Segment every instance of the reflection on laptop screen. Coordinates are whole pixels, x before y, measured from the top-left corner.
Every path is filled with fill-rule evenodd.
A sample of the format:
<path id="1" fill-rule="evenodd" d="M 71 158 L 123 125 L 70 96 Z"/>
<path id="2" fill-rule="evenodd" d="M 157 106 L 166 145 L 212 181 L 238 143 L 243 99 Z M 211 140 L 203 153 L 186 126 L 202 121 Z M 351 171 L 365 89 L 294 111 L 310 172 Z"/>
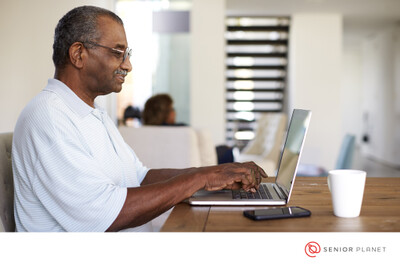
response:
<path id="1" fill-rule="evenodd" d="M 292 116 L 289 126 L 287 134 L 286 141 L 283 152 L 281 156 L 279 168 L 278 170 L 276 183 L 286 190 L 286 193 L 290 192 L 290 190 L 294 176 L 295 175 L 301 152 L 309 122 L 311 117 L 311 112 L 306 110 L 294 110 Z"/>

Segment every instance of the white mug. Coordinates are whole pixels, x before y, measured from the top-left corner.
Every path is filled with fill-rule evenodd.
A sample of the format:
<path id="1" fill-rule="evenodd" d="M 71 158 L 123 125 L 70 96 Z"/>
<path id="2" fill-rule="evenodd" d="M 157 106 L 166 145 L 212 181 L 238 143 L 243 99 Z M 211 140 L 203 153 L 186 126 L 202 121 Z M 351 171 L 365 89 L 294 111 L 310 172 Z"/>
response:
<path id="1" fill-rule="evenodd" d="M 364 191 L 366 176 L 366 172 L 358 170 L 333 170 L 329 171 L 328 180 L 328 185 L 331 192 L 332 198 L 333 212 L 335 216 L 347 218 L 351 218 L 358 217 L 360 213 L 361 209 Z"/>

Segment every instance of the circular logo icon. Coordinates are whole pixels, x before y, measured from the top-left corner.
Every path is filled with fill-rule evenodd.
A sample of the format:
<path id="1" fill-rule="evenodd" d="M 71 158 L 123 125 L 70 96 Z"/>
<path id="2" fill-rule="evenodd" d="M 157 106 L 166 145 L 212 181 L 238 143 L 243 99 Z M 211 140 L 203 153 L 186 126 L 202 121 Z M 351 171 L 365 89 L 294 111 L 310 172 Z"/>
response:
<path id="1" fill-rule="evenodd" d="M 321 249 L 319 244 L 316 242 L 312 241 L 312 242 L 307 243 L 305 247 L 305 252 L 307 256 L 312 257 L 316 257 L 316 254 L 320 253 Z"/>

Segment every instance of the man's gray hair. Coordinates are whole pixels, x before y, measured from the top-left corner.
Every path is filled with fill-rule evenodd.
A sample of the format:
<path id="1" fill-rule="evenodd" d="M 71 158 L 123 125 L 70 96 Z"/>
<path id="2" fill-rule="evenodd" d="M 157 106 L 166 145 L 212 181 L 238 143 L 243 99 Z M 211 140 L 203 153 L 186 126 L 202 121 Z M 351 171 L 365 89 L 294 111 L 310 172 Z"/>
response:
<path id="1" fill-rule="evenodd" d="M 123 23 L 119 16 L 109 10 L 93 6 L 82 6 L 73 9 L 63 16 L 58 23 L 55 30 L 53 49 L 53 61 L 56 68 L 63 68 L 68 61 L 69 53 L 69 49 L 72 44 L 76 42 L 84 42 L 90 41 L 95 42 L 99 40 L 101 36 L 97 30 L 97 20 L 99 16 L 107 16 L 113 19 L 122 25 Z"/>

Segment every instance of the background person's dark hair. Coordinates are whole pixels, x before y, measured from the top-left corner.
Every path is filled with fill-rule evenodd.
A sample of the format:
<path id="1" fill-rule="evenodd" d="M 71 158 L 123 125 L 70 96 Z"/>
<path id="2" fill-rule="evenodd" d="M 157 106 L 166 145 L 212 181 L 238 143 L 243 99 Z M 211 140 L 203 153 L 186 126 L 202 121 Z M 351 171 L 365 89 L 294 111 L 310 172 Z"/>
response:
<path id="1" fill-rule="evenodd" d="M 146 101 L 144 109 L 142 113 L 142 121 L 144 125 L 161 125 L 165 124 L 170 111 L 173 106 L 173 101 L 171 97 L 167 94 L 158 94 L 153 96 Z"/>
<path id="2" fill-rule="evenodd" d="M 63 68 L 67 62 L 70 47 L 74 42 L 83 41 L 81 42 L 88 41 L 96 42 L 100 37 L 97 28 L 97 18 L 100 16 L 107 16 L 113 19 L 117 22 L 123 25 L 122 21 L 115 13 L 103 8 L 92 6 L 82 6 L 73 9 L 63 16 L 58 23 L 55 30 L 53 49 L 53 61 L 56 68 Z"/>
<path id="3" fill-rule="evenodd" d="M 124 111 L 123 119 L 123 123 L 124 125 L 128 124 L 126 123 L 128 119 L 135 119 L 135 118 L 139 120 L 140 122 L 141 118 L 141 114 L 140 109 L 131 105 L 129 105 Z"/>

